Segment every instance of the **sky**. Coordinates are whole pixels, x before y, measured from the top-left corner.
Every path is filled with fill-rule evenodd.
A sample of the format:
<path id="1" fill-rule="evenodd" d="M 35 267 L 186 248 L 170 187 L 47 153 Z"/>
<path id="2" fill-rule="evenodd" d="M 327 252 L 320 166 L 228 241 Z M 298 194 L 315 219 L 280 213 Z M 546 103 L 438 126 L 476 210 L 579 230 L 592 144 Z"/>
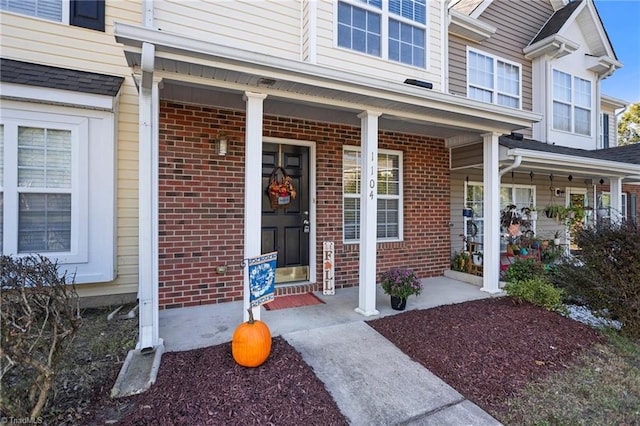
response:
<path id="1" fill-rule="evenodd" d="M 602 82 L 602 94 L 610 96 L 632 103 L 640 102 L 640 0 L 595 0 L 596 7 L 606 30 L 619 62 L 623 63 L 623 67 Z"/>

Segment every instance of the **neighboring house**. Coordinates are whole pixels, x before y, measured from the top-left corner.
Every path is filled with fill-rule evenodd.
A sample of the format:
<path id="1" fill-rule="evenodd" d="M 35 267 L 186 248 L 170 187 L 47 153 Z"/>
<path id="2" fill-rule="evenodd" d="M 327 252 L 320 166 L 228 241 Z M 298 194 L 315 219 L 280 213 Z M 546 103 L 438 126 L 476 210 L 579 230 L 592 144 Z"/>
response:
<path id="1" fill-rule="evenodd" d="M 543 118 L 531 126 L 500 138 L 497 162 L 488 162 L 486 147 L 479 138 L 450 143 L 452 167 L 452 251 L 462 250 L 464 246 L 461 235 L 484 244 L 484 277 L 498 264 L 490 255 L 506 250 L 506 229 L 487 230 L 486 217 L 498 217 L 496 212 L 486 212 L 487 194 L 499 194 L 499 206 L 515 205 L 519 208 L 535 206 L 540 213 L 548 205 L 591 207 L 595 211 L 587 220 L 593 222 L 599 216 L 616 214 L 635 220 L 638 214 L 637 197 L 638 193 L 640 154 L 636 146 L 628 150 L 617 149 L 616 112 L 625 106 L 624 101 L 600 95 L 601 82 L 620 66 L 592 0 L 567 2 L 562 0 L 517 2 L 497 0 L 454 0 L 450 3 L 451 15 L 449 46 L 449 92 L 486 102 L 539 113 Z M 539 214 L 533 225 L 537 237 L 552 238 L 557 231 L 563 236 L 563 245 L 571 243 L 570 234 L 563 224 Z M 462 207 L 474 208 L 474 218 L 462 218 Z M 497 176 L 487 176 L 488 168 L 499 171 Z"/>
<path id="2" fill-rule="evenodd" d="M 246 258 L 278 250 L 277 293 L 281 294 L 322 290 L 324 243 L 333 243 L 336 287 L 360 286 L 357 312 L 374 316 L 377 274 L 394 267 L 412 267 L 421 278 L 440 276 L 449 268 L 451 252 L 461 247 L 465 223 L 460 215 L 468 188 L 487 188 L 474 201 L 484 208 L 484 238 L 485 266 L 482 290 L 498 292 L 500 185 L 508 182 L 515 196 L 544 205 L 550 195 L 534 193 L 538 187 L 548 190 L 549 173 L 565 181 L 571 173 L 582 196 L 593 190 L 583 180 L 603 178 L 611 210 L 621 207 L 622 184 L 640 179 L 640 167 L 618 156 L 587 158 L 579 148 L 598 149 L 600 125 L 599 79 L 619 66 L 591 0 L 566 8 L 562 2 L 511 2 L 483 1 L 446 3 L 421 0 L 338 0 L 332 1 L 192 2 L 166 1 L 106 2 L 105 30 L 94 47 L 89 36 L 63 24 L 41 25 L 51 33 L 67 31 L 55 49 L 37 32 L 34 19 L 3 11 L 3 57 L 45 65 L 125 77 L 113 115 L 115 156 L 111 179 L 118 190 L 105 200 L 118 208 L 111 226 L 117 242 L 104 255 L 116 257 L 113 280 L 87 288 L 103 294 L 122 292 L 137 278 L 140 313 L 140 349 L 160 345 L 157 310 L 243 300 L 248 307 Z M 287 209 L 272 209 L 266 190 L 272 171 L 281 165 L 292 178 L 298 195 Z M 20 48 L 21 28 L 35 28 L 27 33 L 39 49 L 36 55 Z M 568 147 L 566 152 L 555 152 L 549 141 Z M 560 91 L 551 97 L 554 74 Z M 620 103 L 610 98 L 608 113 Z M 585 58 L 578 69 L 571 59 Z M 14 47 L 4 50 L 5 37 Z M 571 99 L 566 99 L 567 86 L 571 84 Z M 567 17 L 553 19 L 555 10 Z"/>
<path id="3" fill-rule="evenodd" d="M 113 1 L 105 7 L 104 1 L 69 1 L 41 0 L 7 1 L 0 1 L 0 42 L 1 46 L 0 83 L 0 247 L 2 254 L 41 253 L 57 260 L 60 268 L 74 274 L 78 290 L 85 304 L 107 304 L 135 298 L 138 283 L 137 246 L 137 92 L 129 69 L 113 36 L 113 19 L 139 15 L 139 5 Z"/>

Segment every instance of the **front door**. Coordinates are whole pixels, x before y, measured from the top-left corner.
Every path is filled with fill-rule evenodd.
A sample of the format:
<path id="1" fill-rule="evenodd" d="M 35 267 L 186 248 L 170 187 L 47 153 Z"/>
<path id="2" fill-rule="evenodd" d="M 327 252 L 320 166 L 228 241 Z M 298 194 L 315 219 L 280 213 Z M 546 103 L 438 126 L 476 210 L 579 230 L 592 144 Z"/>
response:
<path id="1" fill-rule="evenodd" d="M 262 157 L 262 186 L 263 190 L 262 205 L 262 222 L 261 243 L 262 253 L 277 251 L 276 284 L 300 281 L 305 281 L 309 279 L 309 233 L 310 229 L 309 216 L 309 147 L 282 144 L 264 143 Z M 273 169 L 279 166 L 283 167 L 285 171 L 292 179 L 293 185 L 297 192 L 296 198 L 285 208 L 272 208 L 267 189 Z"/>

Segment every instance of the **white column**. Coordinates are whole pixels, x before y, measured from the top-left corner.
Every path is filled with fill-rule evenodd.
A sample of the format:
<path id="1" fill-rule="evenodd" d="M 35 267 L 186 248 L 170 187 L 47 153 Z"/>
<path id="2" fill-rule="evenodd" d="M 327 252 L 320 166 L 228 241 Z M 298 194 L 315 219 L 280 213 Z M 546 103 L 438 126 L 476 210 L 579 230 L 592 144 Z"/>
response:
<path id="1" fill-rule="evenodd" d="M 261 219 L 262 189 L 262 144 L 263 122 L 263 102 L 267 95 L 249 92 L 245 92 L 243 98 L 246 103 L 245 159 L 244 206 L 244 259 L 261 255 Z M 248 320 L 248 309 L 250 305 L 250 294 L 248 268 L 246 265 L 244 269 L 243 314 L 244 321 Z M 260 308 L 253 308 L 253 315 L 256 320 L 260 320 Z"/>
<path id="2" fill-rule="evenodd" d="M 622 178 L 618 177 L 611 177 L 610 180 L 610 215 L 612 222 L 619 222 L 622 218 Z"/>
<path id="3" fill-rule="evenodd" d="M 159 124 L 159 80 L 153 80 L 151 89 L 141 86 L 139 94 L 139 287 L 138 291 L 139 307 L 139 339 L 136 349 L 140 350 L 154 348 L 163 343 L 159 337 L 158 276 L 158 151 L 159 136 L 158 132 Z"/>
<path id="4" fill-rule="evenodd" d="M 361 120 L 361 185 L 360 208 L 360 255 L 359 266 L 360 270 L 359 281 L 359 304 L 355 311 L 365 316 L 376 315 L 380 313 L 376 309 L 376 267 L 377 219 L 377 175 L 378 139 L 378 118 L 382 113 L 370 111 L 366 111 L 358 115 Z"/>
<path id="5" fill-rule="evenodd" d="M 500 227 L 499 223 L 500 211 L 500 186 L 499 163 L 499 150 L 498 133 L 483 134 L 483 159 L 484 211 L 484 235 L 483 250 L 484 254 L 483 269 L 483 286 L 480 290 L 491 293 L 496 293 L 500 292 L 499 284 L 500 246 Z"/>

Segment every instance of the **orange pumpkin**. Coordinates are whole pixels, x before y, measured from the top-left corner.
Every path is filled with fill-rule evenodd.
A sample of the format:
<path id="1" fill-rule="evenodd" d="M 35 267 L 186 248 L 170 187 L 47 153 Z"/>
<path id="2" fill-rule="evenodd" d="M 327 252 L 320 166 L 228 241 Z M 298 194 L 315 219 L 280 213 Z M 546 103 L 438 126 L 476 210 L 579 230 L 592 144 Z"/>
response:
<path id="1" fill-rule="evenodd" d="M 270 331 L 267 325 L 263 322 L 259 320 L 254 320 L 252 309 L 248 308 L 249 320 L 245 323 L 240 324 L 234 332 L 232 339 L 232 354 L 234 359 L 239 365 L 247 367 L 257 367 L 265 362 L 270 353 L 272 341 Z"/>

